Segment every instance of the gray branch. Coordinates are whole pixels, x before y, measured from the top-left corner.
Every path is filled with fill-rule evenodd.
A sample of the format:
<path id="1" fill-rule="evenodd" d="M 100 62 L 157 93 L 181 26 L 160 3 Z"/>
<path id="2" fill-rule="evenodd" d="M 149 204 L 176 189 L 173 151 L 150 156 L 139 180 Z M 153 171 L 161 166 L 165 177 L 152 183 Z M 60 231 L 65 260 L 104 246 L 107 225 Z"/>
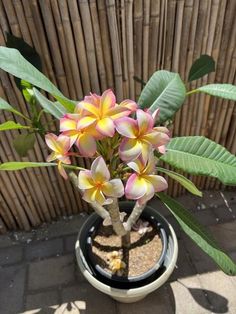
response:
<path id="1" fill-rule="evenodd" d="M 132 227 L 136 222 L 138 220 L 146 205 L 146 203 L 142 205 L 139 205 L 137 201 L 136 203 L 126 223 L 125 222 L 125 227 L 126 231 L 130 231 Z"/>

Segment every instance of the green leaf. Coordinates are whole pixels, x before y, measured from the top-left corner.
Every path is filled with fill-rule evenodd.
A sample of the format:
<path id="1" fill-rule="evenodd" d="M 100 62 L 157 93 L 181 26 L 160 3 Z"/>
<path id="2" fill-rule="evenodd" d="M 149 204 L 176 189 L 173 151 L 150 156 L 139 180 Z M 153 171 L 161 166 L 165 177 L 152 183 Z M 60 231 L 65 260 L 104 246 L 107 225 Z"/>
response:
<path id="1" fill-rule="evenodd" d="M 5 122 L 1 124 L 0 125 L 0 131 L 10 130 L 17 129 L 28 129 L 31 127 L 23 125 L 22 125 L 18 123 L 16 123 L 13 121 L 9 121 Z"/>
<path id="2" fill-rule="evenodd" d="M 229 256 L 228 256 L 221 250 L 212 236 L 208 232 L 196 219 L 189 211 L 185 209 L 182 205 L 163 193 L 157 193 L 158 196 L 174 216 L 180 225 L 183 230 L 203 251 L 211 257 L 214 261 L 226 274 L 231 275 L 236 275 L 236 265 Z"/>
<path id="3" fill-rule="evenodd" d="M 51 94 L 66 108 L 68 112 L 73 112 L 75 106 L 75 102 L 68 99 L 58 90 L 56 86 L 51 83 L 49 79 L 39 71 L 29 62 L 22 56 L 18 50 L 10 48 L 5 47 L 1 46 L 0 49 L 0 68 L 9 73 L 46 91 Z"/>
<path id="4" fill-rule="evenodd" d="M 215 70 L 215 62 L 213 58 L 207 55 L 201 55 L 193 64 L 191 68 L 189 73 L 188 80 L 190 82 L 194 80 L 196 80 L 211 72 L 214 72 Z"/>
<path id="5" fill-rule="evenodd" d="M 168 143 L 167 148 L 167 152 L 159 158 L 163 161 L 178 169 L 185 171 L 192 174 L 199 175 L 211 176 L 219 179 L 222 183 L 230 185 L 236 185 L 236 157 L 228 151 L 222 146 L 202 136 L 191 136 L 187 137 L 178 137 L 174 138 Z"/>
<path id="6" fill-rule="evenodd" d="M 33 88 L 33 91 L 35 96 L 39 103 L 45 110 L 47 112 L 54 116 L 55 118 L 60 119 L 65 113 L 66 115 L 66 110 L 64 106 L 63 106 L 58 102 L 52 102 L 50 101 L 45 97 L 35 88 Z"/>
<path id="7" fill-rule="evenodd" d="M 231 84 L 210 84 L 200 87 L 194 91 L 203 92 L 210 95 L 227 99 L 236 101 L 236 86 Z"/>
<path id="8" fill-rule="evenodd" d="M 179 74 L 170 72 L 168 71 L 162 70 L 154 73 L 145 86 L 141 93 L 140 97 L 138 101 L 140 108 L 149 108 L 152 113 L 158 108 L 160 108 L 160 112 L 159 121 L 162 123 L 172 118 L 175 113 L 179 110 L 184 101 L 186 93 L 185 86 L 180 78 Z"/>
<path id="9" fill-rule="evenodd" d="M 57 163 L 53 163 L 37 162 L 8 162 L 0 164 L 0 171 L 10 171 L 21 170 L 27 168 L 44 167 L 57 166 Z"/>
<path id="10" fill-rule="evenodd" d="M 198 196 L 202 197 L 202 192 L 199 190 L 197 188 L 192 181 L 191 181 L 182 175 L 173 171 L 169 170 L 159 167 L 157 167 L 157 170 L 168 175 L 168 176 L 172 178 L 178 182 L 183 186 L 191 193 Z"/>
<path id="11" fill-rule="evenodd" d="M 40 57 L 34 48 L 29 45 L 21 38 L 15 36 L 11 34 L 7 33 L 7 37 L 6 46 L 9 48 L 14 48 L 18 50 L 27 61 L 28 61 L 35 67 L 40 71 L 42 71 L 42 65 Z M 20 79 L 18 78 L 14 78 L 17 86 L 21 91 L 22 88 L 22 84 Z"/>
<path id="12" fill-rule="evenodd" d="M 30 149 L 32 149 L 34 146 L 36 138 L 34 133 L 25 133 L 27 134 L 22 134 L 16 137 L 13 141 L 13 145 L 16 151 L 20 157 L 25 157 Z"/>
<path id="13" fill-rule="evenodd" d="M 3 99 L 1 97 L 0 100 L 0 110 L 4 110 L 9 111 L 13 113 L 22 117 L 23 118 L 25 118 L 25 116 L 21 113 L 15 109 Z"/>

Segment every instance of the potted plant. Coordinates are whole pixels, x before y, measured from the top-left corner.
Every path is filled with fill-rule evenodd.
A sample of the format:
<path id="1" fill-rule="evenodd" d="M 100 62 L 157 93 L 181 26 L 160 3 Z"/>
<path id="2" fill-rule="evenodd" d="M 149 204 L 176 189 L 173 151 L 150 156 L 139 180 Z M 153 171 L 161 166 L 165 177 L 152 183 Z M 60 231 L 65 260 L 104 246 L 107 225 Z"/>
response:
<path id="1" fill-rule="evenodd" d="M 78 102 L 67 99 L 50 81 L 21 55 L 17 50 L 0 46 L 0 68 L 21 79 L 21 86 L 24 97 L 32 109 L 33 117 L 26 117 L 1 98 L 0 108 L 21 116 L 27 121 L 26 125 L 8 121 L 0 125 L 0 130 L 24 129 L 39 133 L 52 151 L 46 162 L 8 162 L 0 165 L 0 170 L 12 171 L 32 167 L 42 167 L 57 166 L 60 173 L 65 179 L 69 177 L 82 194 L 83 199 L 89 203 L 95 212 L 88 219 L 80 231 L 76 245 L 76 251 L 79 267 L 91 284 L 118 300 L 125 302 L 133 302 L 142 298 L 165 282 L 173 270 L 176 262 L 178 249 L 175 233 L 169 223 L 158 213 L 158 209 L 151 208 L 146 204 L 155 194 L 167 207 L 190 238 L 213 259 L 227 275 L 236 275 L 236 265 L 217 245 L 210 235 L 183 206 L 163 192 L 167 187 L 167 181 L 160 173 L 175 179 L 193 194 L 201 196 L 201 193 L 190 180 L 179 174 L 160 166 L 160 162 L 164 162 L 178 169 L 192 174 L 213 176 L 225 184 L 236 185 L 236 157 L 218 144 L 202 136 L 176 137 L 171 139 L 171 131 L 167 129 L 174 115 L 182 105 L 187 95 L 194 93 L 206 93 L 213 96 L 236 100 L 236 86 L 229 84 L 209 84 L 187 92 L 184 84 L 178 74 L 167 71 L 156 71 L 145 85 L 137 104 L 132 100 L 125 100 L 118 104 L 111 90 L 104 91 L 102 95 L 91 94 Z M 44 110 L 60 120 L 60 134 L 47 133 L 40 121 L 41 112 L 37 111 L 37 105 L 41 105 Z M 189 81 L 199 78 L 212 70 L 212 63 L 208 56 L 202 56 L 190 70 Z M 87 169 L 71 164 L 71 156 L 91 158 L 91 166 Z M 39 89 L 49 92 L 57 101 L 52 102 L 42 94 Z M 124 195 L 129 202 L 123 200 Z"/>

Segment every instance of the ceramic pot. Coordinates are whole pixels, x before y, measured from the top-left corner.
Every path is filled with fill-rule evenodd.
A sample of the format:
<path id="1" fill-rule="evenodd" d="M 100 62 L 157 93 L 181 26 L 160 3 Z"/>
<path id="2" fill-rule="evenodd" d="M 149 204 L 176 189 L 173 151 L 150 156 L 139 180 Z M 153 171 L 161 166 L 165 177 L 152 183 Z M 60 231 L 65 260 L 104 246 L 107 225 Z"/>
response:
<path id="1" fill-rule="evenodd" d="M 125 280 L 117 276 L 108 276 L 101 271 L 91 260 L 89 252 L 91 244 L 91 234 L 103 220 L 95 213 L 91 214 L 82 226 L 77 239 L 75 248 L 78 265 L 82 273 L 89 282 L 92 285 L 100 291 L 109 295 L 116 300 L 125 303 L 130 303 L 138 301 L 142 299 L 147 295 L 158 288 L 165 283 L 175 268 L 178 252 L 178 245 L 175 233 L 172 227 L 164 217 L 155 209 L 149 206 L 146 206 L 141 217 L 157 223 L 160 230 L 161 238 L 163 242 L 163 249 L 160 258 L 152 269 L 143 275 L 139 276 L 131 277 Z M 133 202 L 121 202 L 120 207 L 121 211 L 130 211 L 133 206 Z"/>

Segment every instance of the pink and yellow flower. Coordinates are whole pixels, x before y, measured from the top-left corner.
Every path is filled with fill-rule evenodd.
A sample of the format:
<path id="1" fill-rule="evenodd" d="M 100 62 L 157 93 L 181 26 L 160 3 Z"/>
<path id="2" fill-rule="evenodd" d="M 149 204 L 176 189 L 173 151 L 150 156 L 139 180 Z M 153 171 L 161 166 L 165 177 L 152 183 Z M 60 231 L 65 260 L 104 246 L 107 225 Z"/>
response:
<path id="1" fill-rule="evenodd" d="M 153 117 L 157 115 L 154 111 L 153 116 L 151 114 L 140 109 L 139 108 L 136 112 L 137 119 L 136 120 L 129 117 L 123 117 L 115 121 L 117 131 L 121 134 L 124 138 L 121 143 L 119 151 L 120 157 L 123 161 L 130 161 L 135 159 L 141 156 L 146 162 L 150 153 L 153 149 L 157 149 L 168 143 L 169 139 L 168 133 L 168 129 L 164 127 L 155 127 L 154 125 L 155 121 Z M 163 149 L 159 150 L 163 152 Z"/>
<path id="2" fill-rule="evenodd" d="M 121 179 L 114 179 L 110 180 L 110 173 L 103 158 L 99 155 L 93 162 L 91 166 L 91 170 L 86 170 L 80 171 L 78 178 L 78 184 L 79 188 L 83 191 L 83 199 L 90 203 L 94 202 L 103 205 L 112 203 L 111 197 L 116 198 L 121 197 L 124 193 L 124 188 Z"/>
<path id="3" fill-rule="evenodd" d="M 67 136 L 70 137 L 73 144 L 75 143 L 81 155 L 85 157 L 91 157 L 95 154 L 96 150 L 96 139 L 98 139 L 101 137 L 99 133 L 91 126 L 87 126 L 89 127 L 82 128 L 79 124 L 80 119 L 78 114 L 68 114 L 66 115 L 60 119 L 60 130 L 62 134 Z"/>
<path id="4" fill-rule="evenodd" d="M 127 116 L 132 112 L 136 110 L 137 106 L 135 102 L 131 100 L 125 100 L 119 105 L 116 104 L 116 99 L 114 94 L 111 90 L 107 90 L 100 96 L 93 94 L 85 97 L 84 101 L 79 102 L 76 109 L 76 112 L 81 112 L 83 117 L 79 120 L 78 125 L 79 128 L 85 128 L 89 126 L 93 127 L 100 133 L 104 136 L 113 137 L 115 131 L 115 127 L 114 122 L 119 118 Z"/>
<path id="5" fill-rule="evenodd" d="M 64 169 L 62 164 L 71 164 L 71 161 L 69 157 L 68 153 L 70 149 L 73 144 L 70 139 L 69 137 L 62 135 L 57 136 L 52 133 L 50 133 L 45 136 L 45 140 L 48 147 L 53 151 L 47 158 L 47 162 L 50 162 L 55 160 L 59 160 L 58 164 L 58 168 L 61 175 L 66 179 L 67 179 L 67 175 Z"/>
<path id="6" fill-rule="evenodd" d="M 125 196 L 129 199 L 137 200 L 140 205 L 145 203 L 153 197 L 155 192 L 159 192 L 166 189 L 168 186 L 167 181 L 161 176 L 155 174 L 155 158 L 151 152 L 147 163 L 140 157 L 134 161 L 128 163 L 128 166 L 136 172 L 131 175 L 127 181 L 125 189 Z"/>

